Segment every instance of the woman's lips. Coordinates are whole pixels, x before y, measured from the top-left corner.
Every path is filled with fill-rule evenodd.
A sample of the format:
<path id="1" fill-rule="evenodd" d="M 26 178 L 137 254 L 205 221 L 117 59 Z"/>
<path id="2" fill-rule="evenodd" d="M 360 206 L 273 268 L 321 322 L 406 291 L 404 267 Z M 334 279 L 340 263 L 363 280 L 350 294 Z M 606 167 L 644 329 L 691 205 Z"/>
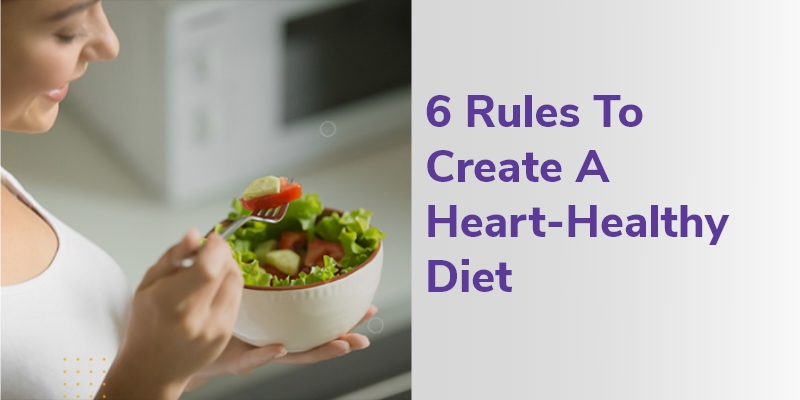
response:
<path id="1" fill-rule="evenodd" d="M 68 91 L 69 83 L 59 88 L 45 93 L 45 97 L 46 97 L 55 102 L 59 102 L 63 100 L 66 96 Z"/>

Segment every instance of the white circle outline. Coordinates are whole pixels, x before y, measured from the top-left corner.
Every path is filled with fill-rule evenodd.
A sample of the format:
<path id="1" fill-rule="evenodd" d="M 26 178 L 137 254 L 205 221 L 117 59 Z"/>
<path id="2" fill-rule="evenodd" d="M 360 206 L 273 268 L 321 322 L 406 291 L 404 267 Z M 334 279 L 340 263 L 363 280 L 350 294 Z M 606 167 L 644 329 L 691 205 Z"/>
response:
<path id="1" fill-rule="evenodd" d="M 384 328 L 384 323 L 382 319 L 378 317 L 374 317 L 367 321 L 367 329 L 372 333 L 376 334 L 382 332 Z M 380 328 L 376 330 L 373 330 L 372 325 L 372 321 L 376 321 L 380 322 Z"/>
<path id="2" fill-rule="evenodd" d="M 334 136 L 337 130 L 337 128 L 335 124 L 331 121 L 324 121 L 320 126 L 319 130 L 322 136 L 326 137 L 330 137 Z M 332 133 L 328 135 L 323 132 L 323 126 L 325 126 L 325 124 L 329 124 L 334 127 L 333 128 L 333 132 Z"/>

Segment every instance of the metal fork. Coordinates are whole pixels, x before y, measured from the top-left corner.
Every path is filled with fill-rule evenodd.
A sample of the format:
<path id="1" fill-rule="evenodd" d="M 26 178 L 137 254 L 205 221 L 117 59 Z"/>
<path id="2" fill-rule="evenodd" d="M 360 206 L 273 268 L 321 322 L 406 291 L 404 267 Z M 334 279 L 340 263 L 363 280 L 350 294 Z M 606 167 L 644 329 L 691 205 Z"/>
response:
<path id="1" fill-rule="evenodd" d="M 251 215 L 240 217 L 227 226 L 220 234 L 225 240 L 229 237 L 247 222 L 253 220 L 268 223 L 277 223 L 281 221 L 285 215 L 288 208 L 288 203 L 271 209 L 261 210 L 254 210 Z M 177 262 L 175 266 L 187 268 L 193 266 L 195 262 L 197 254 L 201 251 L 205 244 L 203 244 L 196 250 L 187 257 Z"/>
<path id="2" fill-rule="evenodd" d="M 284 217 L 289 206 L 287 203 L 270 209 L 255 210 L 249 215 L 241 217 L 235 220 L 225 228 L 220 234 L 225 240 L 246 223 L 249 221 L 258 221 L 275 224 L 281 221 Z M 194 266 L 197 254 L 201 251 L 205 244 L 203 244 L 187 257 L 176 262 L 174 266 L 186 268 Z M 292 178 L 289 183 L 293 182 Z"/>
<path id="3" fill-rule="evenodd" d="M 285 215 L 288 208 L 288 203 L 271 209 L 261 210 L 254 210 L 250 215 L 238 218 L 226 227 L 220 234 L 224 238 L 226 239 L 247 222 L 252 220 L 270 223 L 277 223 L 281 221 Z"/>

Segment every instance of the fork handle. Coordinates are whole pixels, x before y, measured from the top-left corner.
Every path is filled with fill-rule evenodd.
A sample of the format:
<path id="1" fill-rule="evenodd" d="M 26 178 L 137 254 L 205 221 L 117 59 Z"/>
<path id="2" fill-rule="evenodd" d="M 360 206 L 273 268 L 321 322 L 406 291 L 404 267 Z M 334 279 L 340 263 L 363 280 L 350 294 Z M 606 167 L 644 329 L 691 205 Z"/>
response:
<path id="1" fill-rule="evenodd" d="M 246 216 L 238 218 L 234 221 L 223 230 L 220 234 L 225 240 L 236 231 L 248 221 L 251 219 L 250 216 Z M 187 268 L 193 266 L 195 262 L 196 257 L 205 245 L 204 243 L 186 257 L 176 262 L 175 265 L 177 267 L 182 267 Z"/>
<path id="2" fill-rule="evenodd" d="M 238 218 L 234 221 L 223 230 L 220 234 L 223 238 L 227 239 L 231 235 L 247 222 L 251 219 L 251 216 L 246 216 Z"/>

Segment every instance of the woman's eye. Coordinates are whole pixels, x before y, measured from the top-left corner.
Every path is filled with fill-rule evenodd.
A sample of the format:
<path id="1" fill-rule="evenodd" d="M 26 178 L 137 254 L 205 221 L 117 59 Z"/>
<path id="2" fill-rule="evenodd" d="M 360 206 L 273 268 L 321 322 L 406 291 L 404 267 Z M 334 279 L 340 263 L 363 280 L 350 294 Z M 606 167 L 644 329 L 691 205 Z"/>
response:
<path id="1" fill-rule="evenodd" d="M 60 42 L 65 43 L 70 43 L 79 35 L 71 35 L 57 34 L 56 36 Z"/>

